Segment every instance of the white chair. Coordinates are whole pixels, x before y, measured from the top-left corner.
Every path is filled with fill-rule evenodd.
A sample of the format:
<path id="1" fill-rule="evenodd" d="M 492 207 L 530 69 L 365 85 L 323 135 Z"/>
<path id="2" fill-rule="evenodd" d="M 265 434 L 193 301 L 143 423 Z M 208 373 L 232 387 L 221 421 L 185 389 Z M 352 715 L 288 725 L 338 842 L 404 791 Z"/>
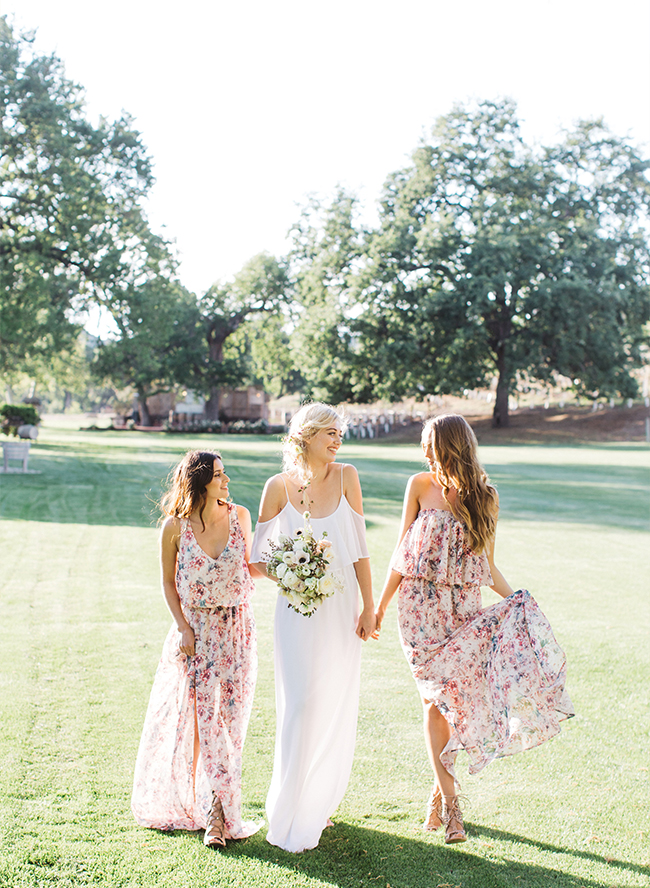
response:
<path id="1" fill-rule="evenodd" d="M 9 442 L 2 442 L 3 454 L 3 470 L 6 474 L 11 471 L 17 471 L 19 470 L 9 468 L 9 460 L 22 460 L 22 472 L 27 473 L 28 460 L 31 441 L 19 443 Z"/>

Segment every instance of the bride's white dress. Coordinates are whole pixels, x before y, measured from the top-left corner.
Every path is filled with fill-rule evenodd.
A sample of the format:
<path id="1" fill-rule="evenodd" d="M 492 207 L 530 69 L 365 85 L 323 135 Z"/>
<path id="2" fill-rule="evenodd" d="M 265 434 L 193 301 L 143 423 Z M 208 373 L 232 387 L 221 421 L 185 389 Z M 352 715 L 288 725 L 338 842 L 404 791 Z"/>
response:
<path id="1" fill-rule="evenodd" d="M 335 550 L 331 567 L 344 582 L 344 593 L 337 592 L 325 601 L 312 617 L 305 617 L 292 610 L 283 596 L 278 595 L 275 618 L 274 647 L 277 722 L 274 765 L 266 806 L 269 825 L 267 841 L 288 851 L 297 852 L 317 846 L 322 832 L 344 795 L 352 767 L 356 734 L 359 695 L 361 642 L 356 633 L 359 612 L 358 591 L 354 562 L 367 557 L 364 518 L 353 510 L 342 493 L 337 509 L 329 517 L 310 520 L 317 540 L 326 532 Z M 259 522 L 255 530 L 251 562 L 269 560 L 269 540 L 277 541 L 279 534 L 293 535 L 303 524 L 303 516 L 288 501 L 282 511 L 268 522 Z"/>

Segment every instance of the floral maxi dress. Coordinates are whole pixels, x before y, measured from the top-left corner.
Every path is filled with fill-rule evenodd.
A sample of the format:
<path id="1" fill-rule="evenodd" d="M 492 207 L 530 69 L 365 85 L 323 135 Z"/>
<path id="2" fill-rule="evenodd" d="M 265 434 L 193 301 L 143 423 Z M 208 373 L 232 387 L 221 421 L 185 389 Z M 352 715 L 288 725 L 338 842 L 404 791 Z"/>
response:
<path id="1" fill-rule="evenodd" d="M 251 710 L 257 669 L 255 624 L 250 599 L 254 585 L 244 558 L 245 542 L 234 504 L 228 504 L 230 529 L 226 549 L 214 560 L 199 547 L 189 521 L 182 520 L 175 582 L 183 612 L 195 635 L 195 657 L 180 654 L 178 629 L 172 625 L 165 641 L 153 685 L 136 762 L 131 811 L 140 825 L 156 829 L 205 829 L 214 791 L 221 799 L 227 828 L 231 838 L 243 838 L 257 831 L 259 824 L 241 821 L 241 785 L 242 751 Z M 195 723 L 198 727 L 200 749 L 194 787 L 193 770 Z"/>
<path id="2" fill-rule="evenodd" d="M 465 540 L 465 527 L 449 510 L 429 509 L 420 512 L 394 553 L 391 568 L 404 576 L 399 588 L 398 617 L 401 643 L 421 696 L 433 702 L 449 722 L 453 734 L 439 758 L 453 776 L 457 752 L 464 748 L 470 759 L 469 771 L 474 774 L 496 758 L 537 746 L 560 731 L 559 722 L 575 714 L 565 689 L 566 658 L 542 612 L 528 591 L 522 589 L 483 611 L 480 587 L 493 583 L 486 555 L 475 555 Z"/>

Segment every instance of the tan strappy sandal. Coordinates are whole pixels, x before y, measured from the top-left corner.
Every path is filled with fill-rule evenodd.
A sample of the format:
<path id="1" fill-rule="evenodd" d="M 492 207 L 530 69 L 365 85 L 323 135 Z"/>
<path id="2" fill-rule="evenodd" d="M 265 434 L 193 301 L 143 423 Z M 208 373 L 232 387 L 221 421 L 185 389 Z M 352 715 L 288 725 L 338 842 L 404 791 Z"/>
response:
<path id="1" fill-rule="evenodd" d="M 454 796 L 449 799 L 446 796 L 443 800 L 442 821 L 445 825 L 445 843 L 448 844 L 464 842 L 468 839 L 464 827 L 462 813 L 460 808 L 458 796 Z"/>
<path id="2" fill-rule="evenodd" d="M 226 847 L 227 830 L 226 830 L 223 807 L 220 799 L 214 792 L 211 808 L 208 816 L 206 828 L 203 841 L 206 846 L 216 845 Z"/>
<path id="3" fill-rule="evenodd" d="M 442 815 L 442 810 L 443 806 L 442 799 L 442 794 L 438 786 L 434 785 L 429 799 L 427 804 L 426 813 L 426 817 L 422 827 L 424 832 L 435 831 L 443 824 Z"/>

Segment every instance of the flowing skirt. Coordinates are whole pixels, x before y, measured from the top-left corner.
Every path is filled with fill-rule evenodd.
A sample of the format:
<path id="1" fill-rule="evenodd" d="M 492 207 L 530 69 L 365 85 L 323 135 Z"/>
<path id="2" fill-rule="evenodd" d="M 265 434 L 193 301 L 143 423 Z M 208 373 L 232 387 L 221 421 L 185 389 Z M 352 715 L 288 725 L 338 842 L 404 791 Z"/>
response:
<path id="1" fill-rule="evenodd" d="M 266 806 L 269 824 L 268 841 L 288 851 L 297 852 L 316 847 L 329 818 L 333 815 L 345 792 L 352 766 L 356 736 L 359 694 L 361 641 L 355 634 L 358 617 L 358 588 L 353 564 L 341 570 L 346 590 L 329 597 L 312 617 L 305 617 L 291 610 L 282 596 L 278 597 L 275 619 L 275 668 L 277 727 L 273 773 Z"/>
<path id="2" fill-rule="evenodd" d="M 190 658 L 179 653 L 179 632 L 172 626 L 165 641 L 150 698 L 136 763 L 132 801 L 133 814 L 140 825 L 157 829 L 205 829 L 214 791 L 222 801 L 227 829 L 232 838 L 244 838 L 259 829 L 259 824 L 241 821 L 241 786 L 242 752 L 251 710 L 257 669 L 255 624 L 251 605 L 246 602 L 236 607 L 224 607 L 211 610 L 186 609 L 184 613 L 195 634 L 195 656 Z M 200 750 L 196 770 L 196 787 L 193 780 L 195 723 L 198 727 Z"/>
<path id="3" fill-rule="evenodd" d="M 421 696 L 434 703 L 448 721 L 453 734 L 440 756 L 442 764 L 452 775 L 458 750 L 465 749 L 470 759 L 469 770 L 473 775 L 494 759 L 537 746 L 561 731 L 559 722 L 575 714 L 566 690 L 566 659 L 546 618 L 528 591 L 522 589 L 485 610 L 472 612 L 480 599 L 467 591 L 460 596 L 470 607 L 470 613 L 448 617 L 448 607 L 439 613 L 440 600 L 453 596 L 453 587 L 438 588 L 426 580 L 405 577 L 400 587 L 399 620 L 402 645 Z"/>

